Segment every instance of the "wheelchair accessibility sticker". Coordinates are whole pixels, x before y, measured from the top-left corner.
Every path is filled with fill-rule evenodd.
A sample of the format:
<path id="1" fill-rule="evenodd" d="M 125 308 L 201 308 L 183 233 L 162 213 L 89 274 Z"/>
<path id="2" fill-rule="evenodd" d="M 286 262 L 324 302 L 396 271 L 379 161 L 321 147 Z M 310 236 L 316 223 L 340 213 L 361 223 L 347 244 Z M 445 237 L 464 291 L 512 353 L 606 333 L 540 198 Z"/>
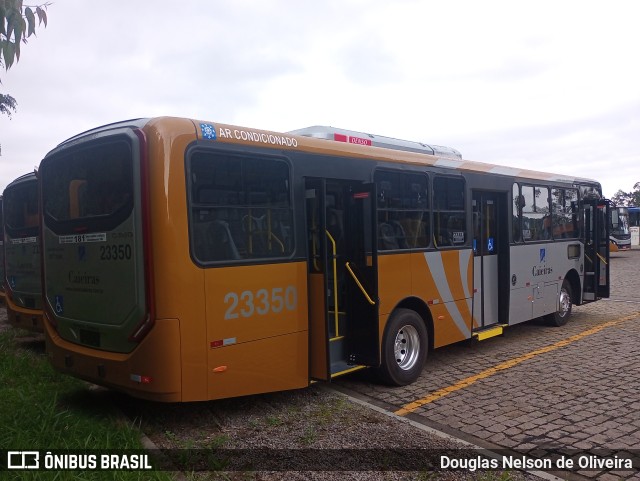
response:
<path id="1" fill-rule="evenodd" d="M 489 237 L 487 241 L 487 248 L 488 252 L 493 252 L 494 248 L 494 239 L 493 237 Z"/>
<path id="2" fill-rule="evenodd" d="M 59 315 L 63 314 L 64 310 L 64 303 L 63 296 L 61 295 L 56 295 L 54 298 L 55 305 L 54 306 L 55 313 Z"/>

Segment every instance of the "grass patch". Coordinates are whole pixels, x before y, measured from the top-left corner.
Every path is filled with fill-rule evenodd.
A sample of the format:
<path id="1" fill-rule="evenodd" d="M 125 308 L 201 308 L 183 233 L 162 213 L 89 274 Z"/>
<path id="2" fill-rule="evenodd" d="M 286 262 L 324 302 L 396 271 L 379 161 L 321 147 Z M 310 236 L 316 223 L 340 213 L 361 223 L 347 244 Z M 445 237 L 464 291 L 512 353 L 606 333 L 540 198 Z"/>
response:
<path id="1" fill-rule="evenodd" d="M 130 449 L 141 450 L 140 431 L 133 423 L 124 420 L 111 401 L 107 393 L 90 391 L 86 383 L 53 370 L 45 358 L 43 341 L 26 340 L 19 335 L 20 331 L 8 330 L 0 333 L 0 427 L 0 450 L 93 450 L 99 451 Z M 154 472 L 59 471 L 55 472 L 13 471 L 2 473 L 2 479 L 31 480 L 142 480 L 172 480 L 168 473 Z"/>

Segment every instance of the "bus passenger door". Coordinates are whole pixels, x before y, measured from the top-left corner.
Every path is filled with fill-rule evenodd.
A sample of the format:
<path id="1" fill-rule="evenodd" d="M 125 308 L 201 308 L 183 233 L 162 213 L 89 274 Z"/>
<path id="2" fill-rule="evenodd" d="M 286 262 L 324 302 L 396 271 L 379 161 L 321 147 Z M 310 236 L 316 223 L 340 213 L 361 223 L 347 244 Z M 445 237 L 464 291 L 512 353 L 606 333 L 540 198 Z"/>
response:
<path id="1" fill-rule="evenodd" d="M 500 302 L 506 298 L 504 291 L 509 287 L 505 284 L 504 275 L 506 271 L 508 277 L 508 235 L 505 229 L 507 216 L 503 194 L 495 192 L 486 192 L 474 191 L 472 198 L 473 224 L 474 280 L 473 315 L 473 327 L 476 331 L 496 325 L 506 320 L 508 313 L 504 313 L 504 307 L 508 308 L 508 302 Z M 504 222 L 497 221 L 504 218 Z"/>
<path id="2" fill-rule="evenodd" d="M 379 365 L 377 300 L 377 251 L 373 236 L 375 200 L 371 187 L 358 183 L 312 178 L 307 178 L 305 184 L 308 251 L 310 328 L 310 372 L 313 379 L 327 380 L 365 365 Z M 364 293 L 375 303 L 370 304 Z"/>
<path id="3" fill-rule="evenodd" d="M 347 341 L 348 363 L 356 365 L 376 366 L 380 365 L 379 338 L 377 269 L 376 201 L 375 184 L 353 184 L 348 191 L 348 203 L 346 251 L 346 300 L 345 305 L 348 322 L 347 327 Z"/>
<path id="4" fill-rule="evenodd" d="M 584 283 L 583 302 L 595 301 L 600 298 L 608 298 L 610 294 L 609 249 L 609 216 L 610 204 L 604 199 L 587 199 L 583 201 L 584 217 L 584 244 L 585 248 L 584 265 Z"/>
<path id="5" fill-rule="evenodd" d="M 327 265 L 326 212 L 325 199 L 326 182 L 322 179 L 306 179 L 305 186 L 306 222 L 308 261 L 309 337 L 310 377 L 319 380 L 330 380 L 329 329 L 329 306 L 328 297 L 331 292 L 328 282 L 327 269 L 331 269 L 333 258 Z"/>

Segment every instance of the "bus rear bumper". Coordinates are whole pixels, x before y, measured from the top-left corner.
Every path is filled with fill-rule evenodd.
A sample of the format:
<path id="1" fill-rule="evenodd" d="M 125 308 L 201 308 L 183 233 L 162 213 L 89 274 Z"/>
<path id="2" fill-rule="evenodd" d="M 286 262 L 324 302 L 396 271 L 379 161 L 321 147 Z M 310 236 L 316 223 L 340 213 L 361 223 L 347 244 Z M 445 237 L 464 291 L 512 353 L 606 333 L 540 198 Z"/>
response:
<path id="1" fill-rule="evenodd" d="M 180 338 L 179 321 L 175 319 L 156 320 L 153 328 L 131 353 L 114 353 L 78 345 L 61 338 L 49 322 L 44 322 L 46 350 L 47 357 L 54 368 L 62 372 L 95 384 L 126 393 L 137 398 L 165 402 L 178 402 L 182 400 L 180 366 Z"/>
<path id="2" fill-rule="evenodd" d="M 11 295 L 5 295 L 4 298 L 6 304 L 8 323 L 16 328 L 25 329 L 34 332 L 40 333 L 44 332 L 43 323 L 43 315 L 41 310 L 24 308 L 15 304 L 11 299 Z"/>

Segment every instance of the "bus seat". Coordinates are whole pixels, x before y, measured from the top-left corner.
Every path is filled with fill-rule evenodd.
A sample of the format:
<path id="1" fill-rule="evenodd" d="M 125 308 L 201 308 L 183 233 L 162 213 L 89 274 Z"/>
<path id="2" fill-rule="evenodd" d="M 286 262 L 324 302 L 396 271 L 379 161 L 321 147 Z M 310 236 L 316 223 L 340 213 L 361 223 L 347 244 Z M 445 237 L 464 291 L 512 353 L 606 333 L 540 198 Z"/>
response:
<path id="1" fill-rule="evenodd" d="M 395 233 L 396 240 L 399 249 L 407 249 L 408 247 L 405 230 L 402 225 L 399 221 L 391 220 L 393 221 L 389 221 Z"/>
<path id="2" fill-rule="evenodd" d="M 224 254 L 223 259 L 232 259 L 236 260 L 241 258 L 232 236 L 227 222 L 216 220 L 212 224 L 212 235 L 216 252 L 223 252 Z"/>
<path id="3" fill-rule="evenodd" d="M 203 261 L 236 260 L 242 259 L 232 237 L 227 223 L 219 220 L 194 224 L 194 233 L 195 253 L 197 258 Z"/>
<path id="4" fill-rule="evenodd" d="M 394 227 L 390 223 L 384 222 L 379 225 L 378 230 L 378 235 L 379 243 L 378 248 L 384 250 L 395 250 L 400 248 L 399 245 Z"/>

